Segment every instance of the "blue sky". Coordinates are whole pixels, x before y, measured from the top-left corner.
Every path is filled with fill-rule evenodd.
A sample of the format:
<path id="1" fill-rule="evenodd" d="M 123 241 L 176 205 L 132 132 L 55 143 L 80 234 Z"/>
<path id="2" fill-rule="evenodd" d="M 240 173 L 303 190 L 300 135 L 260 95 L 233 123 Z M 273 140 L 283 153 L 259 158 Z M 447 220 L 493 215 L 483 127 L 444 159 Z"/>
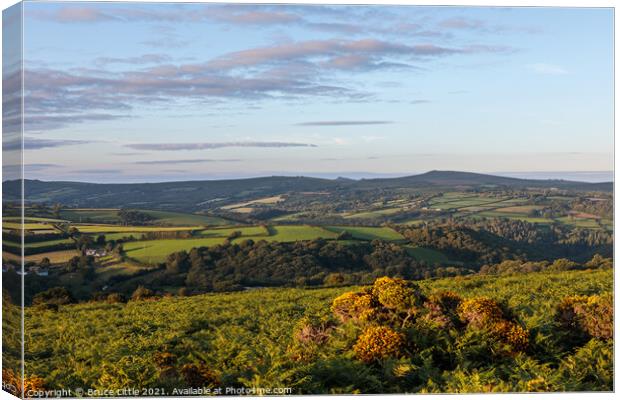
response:
<path id="1" fill-rule="evenodd" d="M 116 182 L 211 179 L 265 175 L 365 176 L 414 174 L 434 169 L 488 172 L 575 171 L 609 171 L 613 169 L 613 93 L 612 10 L 602 9 L 302 6 L 106 3 L 25 3 L 24 18 L 26 178 Z"/>

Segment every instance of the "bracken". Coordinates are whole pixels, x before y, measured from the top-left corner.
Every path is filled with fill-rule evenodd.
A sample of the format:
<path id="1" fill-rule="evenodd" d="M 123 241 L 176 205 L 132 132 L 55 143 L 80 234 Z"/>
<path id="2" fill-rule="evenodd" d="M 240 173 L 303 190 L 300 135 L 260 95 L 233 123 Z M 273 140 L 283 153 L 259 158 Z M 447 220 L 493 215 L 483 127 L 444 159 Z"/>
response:
<path id="1" fill-rule="evenodd" d="M 578 330 L 592 337 L 602 339 L 609 339 L 613 337 L 613 297 L 611 293 L 605 293 L 600 295 L 586 296 L 569 296 L 564 298 L 557 307 L 556 318 L 567 331 Z"/>

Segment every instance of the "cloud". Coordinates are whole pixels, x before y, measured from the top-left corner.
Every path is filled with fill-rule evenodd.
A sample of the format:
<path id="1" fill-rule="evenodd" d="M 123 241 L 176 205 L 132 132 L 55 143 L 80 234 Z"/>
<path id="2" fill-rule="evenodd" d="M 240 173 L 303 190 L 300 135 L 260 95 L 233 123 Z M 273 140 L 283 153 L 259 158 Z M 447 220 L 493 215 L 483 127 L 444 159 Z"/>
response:
<path id="1" fill-rule="evenodd" d="M 567 70 L 560 66 L 551 64 L 543 63 L 536 63 L 534 64 L 530 64 L 525 67 L 529 70 L 539 74 L 550 75 L 563 75 L 568 74 Z"/>
<path id="2" fill-rule="evenodd" d="M 177 164 L 192 164 L 201 163 L 224 162 L 236 162 L 243 161 L 240 159 L 186 159 L 182 160 L 166 160 L 144 161 L 138 161 L 134 164 L 149 165 L 156 165 Z"/>
<path id="3" fill-rule="evenodd" d="M 452 29 L 475 30 L 486 29 L 487 25 L 484 21 L 477 19 L 468 18 L 460 17 L 454 17 L 443 20 L 439 23 L 439 27 L 444 28 Z"/>
<path id="4" fill-rule="evenodd" d="M 32 10 L 35 16 L 61 22 L 89 23 L 95 21 L 148 21 L 162 24 L 163 37 L 154 36 L 154 45 L 166 45 L 167 38 L 177 40 L 174 29 L 163 23 L 186 21 L 192 22 L 215 21 L 228 24 L 245 25 L 298 24 L 306 27 L 321 24 L 321 29 L 365 34 L 382 31 L 381 39 L 374 37 L 355 38 L 347 32 L 344 39 L 330 38 L 278 43 L 224 53 L 202 61 L 173 60 L 165 54 L 146 54 L 127 57 L 100 57 L 94 60 L 95 69 L 57 69 L 29 64 L 25 99 L 30 117 L 27 131 L 58 129 L 70 124 L 130 118 L 135 106 L 168 105 L 177 102 L 201 104 L 230 101 L 297 100 L 320 97 L 335 101 L 367 101 L 374 98 L 375 93 L 354 81 L 354 76 L 344 75 L 379 70 L 426 70 L 419 66 L 434 59 L 482 53 L 502 54 L 512 51 L 510 47 L 498 45 L 431 43 L 412 43 L 425 28 L 423 24 L 399 20 L 388 26 L 385 19 L 376 27 L 370 22 L 380 19 L 381 13 L 365 8 L 232 5 L 184 5 L 161 7 L 123 6 L 107 4 L 67 6 L 52 10 Z M 395 40 L 396 26 L 406 27 Z M 110 64 L 119 65 L 113 71 L 106 67 Z"/>
<path id="5" fill-rule="evenodd" d="M 29 137 L 25 137 L 23 143 L 24 150 L 35 150 L 47 148 L 55 148 L 68 146 L 79 145 L 94 143 L 94 141 L 78 140 L 50 139 L 42 139 Z M 7 141 L 3 142 L 3 151 L 8 151 L 21 150 L 22 146 L 22 142 L 20 138 L 16 140 Z"/>
<path id="6" fill-rule="evenodd" d="M 84 174 L 119 174 L 123 172 L 123 170 L 119 169 L 81 169 L 83 170 L 78 170 L 72 171 L 73 173 Z"/>
<path id="7" fill-rule="evenodd" d="M 301 147 L 317 147 L 316 145 L 304 143 L 284 142 L 204 142 L 202 143 L 147 143 L 127 144 L 126 147 L 138 150 L 172 151 L 185 150 L 203 150 L 233 147 L 245 147 L 268 148 Z"/>
<path id="8" fill-rule="evenodd" d="M 341 126 L 362 125 L 376 125 L 393 124 L 395 121 L 370 120 L 361 120 L 355 121 L 349 120 L 351 121 L 312 121 L 295 124 L 302 126 Z"/>
<path id="9" fill-rule="evenodd" d="M 169 62 L 173 59 L 169 56 L 164 54 L 145 54 L 140 56 L 120 58 L 112 57 L 100 57 L 95 60 L 95 64 L 99 65 L 118 64 L 130 64 L 134 65 L 151 64 L 156 64 L 165 62 Z"/>

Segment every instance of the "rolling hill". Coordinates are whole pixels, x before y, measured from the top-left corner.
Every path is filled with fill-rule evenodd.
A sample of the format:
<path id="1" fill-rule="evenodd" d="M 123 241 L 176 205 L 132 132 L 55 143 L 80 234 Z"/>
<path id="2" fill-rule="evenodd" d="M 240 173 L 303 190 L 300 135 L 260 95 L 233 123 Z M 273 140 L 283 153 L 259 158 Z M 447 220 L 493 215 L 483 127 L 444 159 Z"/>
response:
<path id="1" fill-rule="evenodd" d="M 583 191 L 613 191 L 613 182 L 591 183 L 557 180 L 541 180 L 512 178 L 466 172 L 448 171 L 431 171 L 423 174 L 394 178 L 363 179 L 359 180 L 345 179 L 325 179 L 299 176 L 295 177 L 278 176 L 244 179 L 167 182 L 153 183 L 103 184 L 76 182 L 24 180 L 25 192 L 28 202 L 36 202 L 61 203 L 74 206 L 101 207 L 125 207 L 187 210 L 200 208 L 197 205 L 216 199 L 240 199 L 296 192 L 371 190 L 404 188 L 413 189 L 471 188 L 480 187 L 533 188 L 552 188 Z M 21 181 L 14 180 L 3 182 L 4 197 L 3 201 L 8 202 L 20 200 Z"/>

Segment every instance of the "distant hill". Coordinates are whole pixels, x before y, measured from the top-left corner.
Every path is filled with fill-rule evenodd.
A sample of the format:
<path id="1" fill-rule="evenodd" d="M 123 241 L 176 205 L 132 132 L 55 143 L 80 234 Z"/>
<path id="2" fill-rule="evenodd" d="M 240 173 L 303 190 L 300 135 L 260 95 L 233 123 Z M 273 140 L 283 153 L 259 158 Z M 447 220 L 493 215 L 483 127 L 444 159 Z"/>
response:
<path id="1" fill-rule="evenodd" d="M 468 172 L 452 171 L 440 171 L 434 170 L 422 174 L 396 178 L 385 178 L 361 180 L 359 184 L 368 186 L 385 187 L 416 186 L 416 187 L 439 186 L 502 186 L 520 188 L 530 187 L 543 188 L 551 188 L 593 191 L 609 191 L 613 190 L 613 186 L 611 182 L 598 183 L 593 183 L 559 180 L 552 180 L 526 179 L 514 178 Z"/>
<path id="2" fill-rule="evenodd" d="M 24 180 L 26 198 L 30 202 L 44 202 L 86 207 L 125 207 L 191 210 L 198 204 L 215 198 L 230 198 L 239 199 L 295 192 L 306 192 L 344 190 L 364 190 L 401 188 L 422 189 L 427 188 L 435 190 L 455 188 L 495 187 L 518 188 L 552 188 L 582 191 L 613 191 L 612 182 L 600 183 L 590 183 L 559 180 L 545 180 L 523 179 L 456 171 L 431 171 L 423 174 L 403 177 L 354 180 L 350 179 L 326 179 L 306 177 L 284 177 L 280 176 L 227 180 L 188 181 L 153 183 L 104 184 L 76 182 Z M 5 181 L 3 185 L 3 202 L 19 201 L 21 188 L 20 181 Z"/>

